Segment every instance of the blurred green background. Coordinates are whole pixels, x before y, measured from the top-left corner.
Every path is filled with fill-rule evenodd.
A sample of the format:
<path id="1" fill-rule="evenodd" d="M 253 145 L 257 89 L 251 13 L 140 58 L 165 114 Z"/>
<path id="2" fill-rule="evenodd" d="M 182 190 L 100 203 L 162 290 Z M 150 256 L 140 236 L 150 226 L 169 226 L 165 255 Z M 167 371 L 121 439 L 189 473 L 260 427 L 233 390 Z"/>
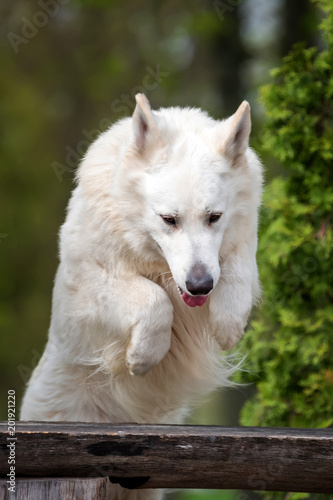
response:
<path id="1" fill-rule="evenodd" d="M 1 0 L 0 75 L 1 105 L 0 120 L 0 295 L 0 419 L 6 419 L 8 389 L 15 389 L 19 403 L 26 383 L 43 350 L 48 328 L 53 280 L 57 265 L 57 232 L 63 220 L 76 166 L 89 143 L 111 123 L 133 112 L 136 92 L 145 92 L 154 107 L 175 105 L 203 107 L 215 118 L 221 118 L 233 113 L 244 98 L 251 103 L 253 122 L 252 145 L 256 148 L 260 138 L 263 113 L 257 101 L 257 88 L 269 80 L 269 69 L 277 65 L 295 42 L 303 40 L 311 46 L 319 43 L 317 26 L 319 14 L 313 4 L 306 0 L 270 0 L 230 0 L 222 1 L 188 0 L 184 2 L 152 0 L 148 1 L 76 0 Z M 220 392 L 194 414 L 193 423 L 237 425 L 239 409 L 252 389 L 246 387 Z M 262 152 L 267 169 L 266 176 L 268 181 L 283 169 Z M 240 498 L 241 494 L 233 492 L 205 493 L 200 498 Z M 183 499 L 199 498 L 198 493 L 184 494 Z"/>

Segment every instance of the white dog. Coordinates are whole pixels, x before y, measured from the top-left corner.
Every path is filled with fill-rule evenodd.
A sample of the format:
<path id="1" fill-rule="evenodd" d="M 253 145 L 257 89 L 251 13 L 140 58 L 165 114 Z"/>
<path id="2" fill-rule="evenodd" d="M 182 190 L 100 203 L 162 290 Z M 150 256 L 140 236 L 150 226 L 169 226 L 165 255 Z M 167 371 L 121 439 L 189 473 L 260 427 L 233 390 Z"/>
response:
<path id="1" fill-rule="evenodd" d="M 78 183 L 70 201 L 67 218 L 60 232 L 60 264 L 55 281 L 51 325 L 46 349 L 28 385 L 22 408 L 21 419 L 104 422 L 181 423 L 191 405 L 198 397 L 228 382 L 231 368 L 221 357 L 220 348 L 227 350 L 233 347 L 242 336 L 253 303 L 259 294 L 256 260 L 257 232 L 257 216 L 261 192 L 261 163 L 247 144 L 251 127 L 249 105 L 244 101 L 235 114 L 225 121 L 215 121 L 198 109 L 169 108 L 152 111 L 146 97 L 139 93 L 133 118 L 122 119 L 99 137 L 88 151 L 78 171 Z M 124 499 L 161 499 L 161 493 L 153 490 L 130 492 L 114 485 L 111 498 Z"/>

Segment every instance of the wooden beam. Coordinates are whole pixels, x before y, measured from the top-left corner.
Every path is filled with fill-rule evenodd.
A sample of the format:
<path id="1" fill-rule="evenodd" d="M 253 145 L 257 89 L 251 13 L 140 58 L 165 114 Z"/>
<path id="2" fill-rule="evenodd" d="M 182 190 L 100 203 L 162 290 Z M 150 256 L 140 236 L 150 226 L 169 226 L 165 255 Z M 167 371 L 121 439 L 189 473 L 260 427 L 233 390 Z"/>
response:
<path id="1" fill-rule="evenodd" d="M 79 499 L 100 500 L 106 500 L 109 480 L 106 478 L 49 478 L 37 479 L 20 479 L 16 481 L 15 494 L 11 493 L 8 489 L 6 480 L 0 480 L 0 500 L 7 500 L 18 499 L 31 500 L 60 499 L 73 500 Z"/>
<path id="2" fill-rule="evenodd" d="M 248 427 L 228 428 L 209 426 L 126 425 L 97 424 L 93 423 L 19 422 L 16 424 L 15 471 L 16 477 L 88 477 L 109 476 L 111 481 L 129 488 L 199 488 L 238 489 L 329 493 L 333 491 L 333 429 L 252 428 Z M 8 441 L 7 422 L 0 424 L 0 475 L 5 476 L 8 472 Z"/>

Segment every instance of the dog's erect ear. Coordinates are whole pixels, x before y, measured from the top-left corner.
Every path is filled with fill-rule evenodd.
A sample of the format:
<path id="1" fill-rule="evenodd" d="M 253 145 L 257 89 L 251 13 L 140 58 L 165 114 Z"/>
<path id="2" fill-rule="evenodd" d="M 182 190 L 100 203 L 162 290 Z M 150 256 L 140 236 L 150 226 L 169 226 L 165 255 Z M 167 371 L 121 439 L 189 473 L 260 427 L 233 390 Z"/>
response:
<path id="1" fill-rule="evenodd" d="M 136 94 L 135 98 L 137 104 L 133 116 L 132 120 L 134 137 L 134 142 L 140 152 L 142 153 L 144 152 L 148 137 L 153 135 L 156 131 L 156 122 L 151 109 L 150 104 L 146 96 L 140 93 L 141 94 Z"/>
<path id="2" fill-rule="evenodd" d="M 228 126 L 224 129 L 228 131 L 227 132 L 221 145 L 220 146 L 219 151 L 230 158 L 234 159 L 245 152 L 249 143 L 249 137 L 251 129 L 250 107 L 248 101 L 243 101 L 235 113 L 223 124 Z"/>

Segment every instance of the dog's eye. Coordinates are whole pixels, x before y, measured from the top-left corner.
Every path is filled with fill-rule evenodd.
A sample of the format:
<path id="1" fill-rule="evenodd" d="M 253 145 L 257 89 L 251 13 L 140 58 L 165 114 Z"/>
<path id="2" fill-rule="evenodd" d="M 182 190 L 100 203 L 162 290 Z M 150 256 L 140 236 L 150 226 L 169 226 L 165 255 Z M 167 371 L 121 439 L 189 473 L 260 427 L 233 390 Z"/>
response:
<path id="1" fill-rule="evenodd" d="M 223 213 L 217 213 L 215 214 L 211 214 L 209 218 L 209 223 L 213 223 L 218 221 L 221 218 L 222 214 Z"/>
<path id="2" fill-rule="evenodd" d="M 169 216 L 165 216 L 161 215 L 161 217 L 165 223 L 169 224 L 170 225 L 176 225 L 176 219 L 173 217 Z"/>

